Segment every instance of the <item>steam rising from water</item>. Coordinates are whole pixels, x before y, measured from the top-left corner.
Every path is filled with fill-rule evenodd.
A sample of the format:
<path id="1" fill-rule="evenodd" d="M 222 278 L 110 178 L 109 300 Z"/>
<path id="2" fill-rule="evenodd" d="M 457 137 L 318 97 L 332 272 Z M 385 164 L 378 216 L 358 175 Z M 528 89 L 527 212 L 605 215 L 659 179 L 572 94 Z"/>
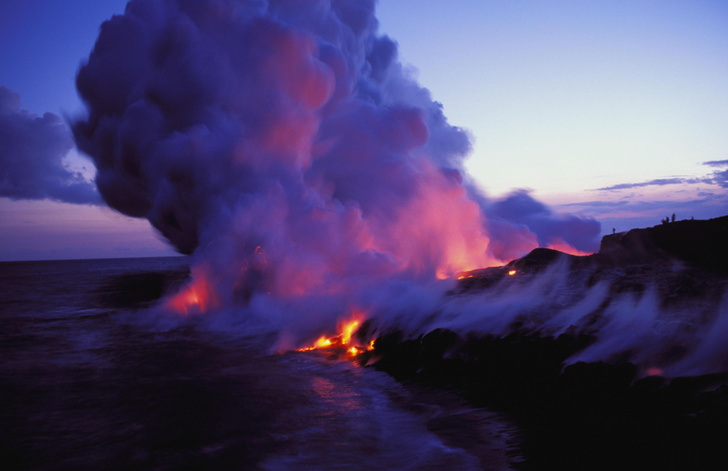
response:
<path id="1" fill-rule="evenodd" d="M 128 215 L 147 218 L 180 252 L 194 255 L 192 284 L 168 304 L 185 313 L 226 307 L 240 316 L 286 326 L 282 338 L 296 344 L 356 307 L 369 313 L 404 318 L 416 313 L 430 313 L 451 282 L 439 281 L 462 271 L 501 263 L 540 245 L 556 243 L 594 251 L 599 229 L 597 221 L 555 215 L 523 191 L 497 202 L 486 200 L 464 174 L 462 162 L 471 147 L 466 131 L 448 124 L 442 109 L 397 61 L 397 43 L 378 33 L 372 0 L 204 0 L 131 0 L 124 14 L 105 22 L 93 51 L 78 73 L 77 85 L 89 114 L 72 127 L 79 148 L 95 159 L 98 189 L 109 205 Z"/>
<path id="2" fill-rule="evenodd" d="M 643 288 L 622 289 L 631 282 L 620 277 L 620 268 L 615 268 L 611 276 L 598 276 L 593 268 L 574 269 L 563 255 L 541 273 L 515 271 L 514 277 L 490 274 L 491 285 L 485 289 L 474 289 L 448 297 L 431 323 L 417 329 L 426 332 L 435 328 L 446 328 L 462 334 L 474 332 L 505 336 L 514 332 L 529 335 L 556 337 L 560 335 L 586 335 L 595 339 L 587 347 L 571 356 L 565 363 L 606 361 L 616 363 L 628 361 L 638 366 L 642 374 L 678 376 L 728 372 L 728 352 L 724 340 L 728 325 L 727 283 L 722 278 L 708 274 L 696 274 L 692 282 L 703 287 L 699 295 L 680 297 L 677 291 L 689 291 L 690 281 L 666 293 L 664 280 L 656 280 L 655 271 L 646 270 L 644 275 L 632 280 L 634 286 L 643 284 Z M 672 272 L 667 268 L 667 277 L 680 276 L 685 267 L 675 266 Z M 600 281 L 590 286 L 595 276 Z"/>

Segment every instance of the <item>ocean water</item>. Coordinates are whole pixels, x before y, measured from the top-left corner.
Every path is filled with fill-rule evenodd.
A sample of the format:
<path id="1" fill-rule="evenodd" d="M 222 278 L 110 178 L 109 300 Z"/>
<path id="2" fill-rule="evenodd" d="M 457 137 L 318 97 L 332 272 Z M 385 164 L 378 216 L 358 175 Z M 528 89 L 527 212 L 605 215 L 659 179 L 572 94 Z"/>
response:
<path id="1" fill-rule="evenodd" d="M 507 469 L 514 458 L 514 427 L 493 412 L 469 407 L 447 392 L 423 390 L 414 385 L 403 386 L 385 374 L 315 352 L 271 354 L 263 346 L 268 341 L 257 336 L 199 328 L 194 323 L 161 329 L 144 322 L 160 296 L 184 282 L 188 270 L 186 258 L 174 258 L 0 263 L 0 467 L 15 470 L 73 470 L 128 469 L 295 470 L 358 469 L 431 470 Z"/>

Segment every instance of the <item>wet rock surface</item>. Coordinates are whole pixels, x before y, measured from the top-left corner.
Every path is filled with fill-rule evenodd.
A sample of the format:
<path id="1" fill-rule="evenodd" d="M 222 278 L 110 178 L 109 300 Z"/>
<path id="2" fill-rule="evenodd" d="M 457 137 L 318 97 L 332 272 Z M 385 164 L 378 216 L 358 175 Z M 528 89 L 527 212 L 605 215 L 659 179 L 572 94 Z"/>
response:
<path id="1" fill-rule="evenodd" d="M 556 338 L 512 334 L 506 337 L 480 336 L 463 337 L 447 330 L 437 330 L 415 339 L 404 339 L 395 331 L 378 339 L 374 351 L 368 354 L 376 369 L 387 372 L 399 380 L 454 390 L 476 407 L 486 407 L 505 413 L 523 432 L 520 440 L 524 461 L 518 464 L 518 469 L 726 469 L 728 462 L 725 446 L 728 441 L 728 373 L 668 379 L 660 376 L 639 377 L 637 367 L 630 363 L 580 362 L 564 367 L 564 360 L 592 342 L 589 337 L 564 334 Z"/>
<path id="2" fill-rule="evenodd" d="M 489 268 L 465 273 L 449 295 L 453 298 L 484 296 L 519 286 L 526 287 L 556 268 L 559 274 L 558 286 L 569 286 L 568 295 L 556 295 L 542 310 L 575 304 L 580 293 L 598 285 L 606 286 L 605 301 L 577 323 L 552 334 L 539 321 L 548 315 L 538 311 L 514 318 L 506 331 L 493 334 L 436 329 L 415 337 L 400 331 L 387 332 L 377 338 L 374 350 L 363 355 L 359 360 L 402 381 L 455 390 L 474 406 L 488 407 L 506 414 L 520 427 L 523 462 L 517 463 L 518 469 L 717 469 L 728 469 L 728 368 L 713 369 L 710 374 L 663 376 L 662 368 L 648 368 L 634 361 L 634 350 L 617 351 L 602 361 L 573 361 L 583 351 L 599 342 L 602 333 L 598 328 L 612 312 L 606 306 L 621 295 L 639 299 L 648 292 L 655 293 L 658 309 L 692 316 L 681 330 L 699 330 L 701 323 L 713 324 L 728 315 L 721 302 L 728 286 L 728 216 L 707 221 L 681 221 L 604 237 L 599 253 L 579 258 L 548 249 L 539 249 L 502 267 Z M 679 361 L 692 346 L 684 346 L 677 337 L 654 352 L 667 363 Z M 728 360 L 723 349 L 713 353 L 715 365 L 728 366 Z M 661 322 L 684 321 L 658 318 Z"/>

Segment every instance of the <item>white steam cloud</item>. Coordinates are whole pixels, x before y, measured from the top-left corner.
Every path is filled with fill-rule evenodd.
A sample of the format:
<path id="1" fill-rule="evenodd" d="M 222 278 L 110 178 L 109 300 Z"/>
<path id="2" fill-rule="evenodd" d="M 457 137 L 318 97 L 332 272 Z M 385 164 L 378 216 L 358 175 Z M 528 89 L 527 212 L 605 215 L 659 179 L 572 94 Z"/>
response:
<path id="1" fill-rule="evenodd" d="M 294 331 L 317 330 L 319 318 L 328 321 L 355 307 L 369 313 L 391 311 L 398 315 L 433 302 L 446 287 L 437 281 L 465 270 L 497 264 L 554 241 L 582 250 L 596 249 L 599 226 L 597 221 L 556 215 L 524 192 L 493 203 L 468 184 L 462 163 L 471 146 L 466 132 L 448 123 L 441 107 L 398 63 L 396 42 L 377 33 L 374 0 L 131 0 L 124 13 L 105 22 L 90 57 L 77 74 L 77 87 L 88 108 L 88 116 L 72 126 L 78 147 L 96 161 L 98 191 L 110 206 L 128 215 L 147 218 L 180 252 L 194 254 L 193 284 L 171 303 L 182 311 L 234 305 L 237 312 L 279 319 Z"/>

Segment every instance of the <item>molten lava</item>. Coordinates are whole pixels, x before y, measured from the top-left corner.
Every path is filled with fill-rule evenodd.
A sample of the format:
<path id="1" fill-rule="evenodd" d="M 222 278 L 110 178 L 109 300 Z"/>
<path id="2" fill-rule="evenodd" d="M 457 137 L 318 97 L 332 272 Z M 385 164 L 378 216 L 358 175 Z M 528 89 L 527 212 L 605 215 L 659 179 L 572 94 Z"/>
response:
<path id="1" fill-rule="evenodd" d="M 321 336 L 313 345 L 297 349 L 296 351 L 303 352 L 324 349 L 329 349 L 345 351 L 347 355 L 354 357 L 364 351 L 373 350 L 375 339 L 371 339 L 366 346 L 352 344 L 352 336 L 357 331 L 360 326 L 360 322 L 357 318 L 348 321 L 339 325 L 338 331 L 337 335 L 331 337 Z"/>
<path id="2" fill-rule="evenodd" d="M 510 270 L 508 273 L 509 276 L 512 276 L 516 275 L 517 271 L 515 270 Z"/>

